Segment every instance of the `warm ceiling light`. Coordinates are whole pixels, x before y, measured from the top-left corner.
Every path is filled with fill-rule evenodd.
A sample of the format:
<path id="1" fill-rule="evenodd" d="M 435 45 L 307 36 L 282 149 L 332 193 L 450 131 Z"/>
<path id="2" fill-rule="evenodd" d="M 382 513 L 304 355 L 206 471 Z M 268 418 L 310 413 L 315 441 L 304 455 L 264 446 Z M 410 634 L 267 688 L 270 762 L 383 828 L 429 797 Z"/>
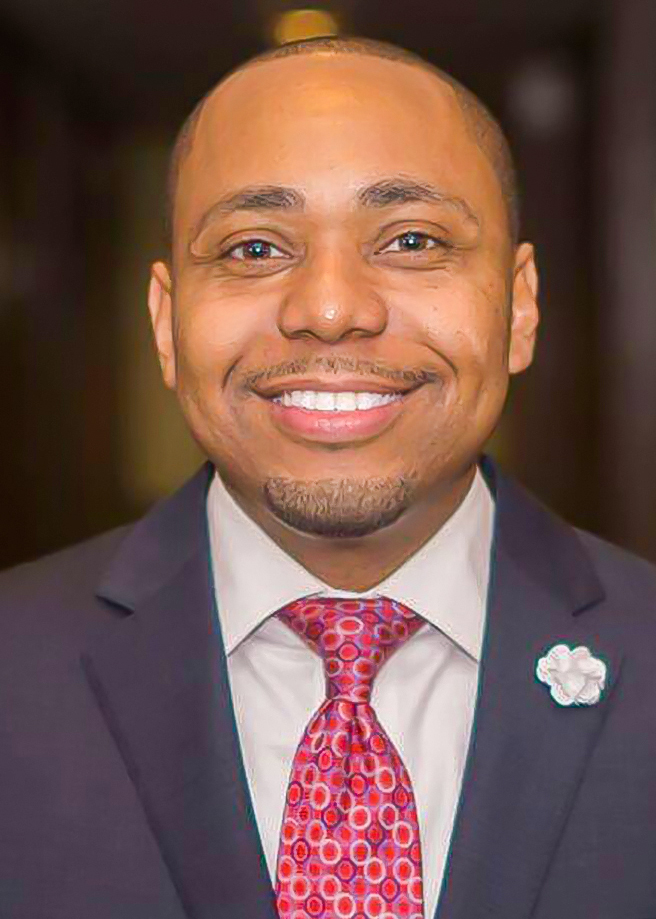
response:
<path id="1" fill-rule="evenodd" d="M 325 10 L 311 9 L 295 9 L 280 14 L 274 25 L 273 34 L 275 42 L 279 45 L 304 39 L 327 35 L 335 35 L 339 32 L 336 17 Z"/>

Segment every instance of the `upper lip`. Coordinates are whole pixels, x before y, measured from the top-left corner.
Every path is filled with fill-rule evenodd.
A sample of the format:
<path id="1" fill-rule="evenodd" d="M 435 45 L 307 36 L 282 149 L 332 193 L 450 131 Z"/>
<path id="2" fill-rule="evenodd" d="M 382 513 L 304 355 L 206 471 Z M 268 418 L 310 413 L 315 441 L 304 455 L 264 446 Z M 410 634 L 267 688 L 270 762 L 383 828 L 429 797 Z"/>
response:
<path id="1" fill-rule="evenodd" d="M 266 398 L 273 398 L 285 392 L 313 390 L 319 391 L 342 392 L 361 392 L 387 394 L 406 393 L 419 387 L 422 383 L 393 385 L 379 381 L 367 381 L 360 378 L 333 378 L 329 379 L 311 378 L 296 378 L 285 383 L 273 384 L 263 387 L 258 387 L 255 391 L 260 395 Z"/>

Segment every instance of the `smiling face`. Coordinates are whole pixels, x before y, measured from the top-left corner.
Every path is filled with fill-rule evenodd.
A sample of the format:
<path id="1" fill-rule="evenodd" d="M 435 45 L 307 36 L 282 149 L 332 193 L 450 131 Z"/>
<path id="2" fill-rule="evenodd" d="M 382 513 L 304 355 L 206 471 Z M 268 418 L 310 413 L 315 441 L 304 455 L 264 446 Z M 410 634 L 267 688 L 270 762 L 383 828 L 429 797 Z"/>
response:
<path id="1" fill-rule="evenodd" d="M 362 55 L 318 53 L 256 64 L 231 76 L 206 102 L 181 171 L 175 209 L 173 270 L 159 262 L 153 268 L 149 302 L 165 382 L 176 390 L 189 427 L 226 482 L 255 517 L 319 536 L 359 537 L 389 527 L 438 502 L 468 477 L 503 408 L 510 374 L 524 369 L 532 359 L 537 316 L 531 246 L 513 247 L 498 178 L 467 125 L 452 89 L 428 72 L 408 64 Z M 292 407 L 272 401 L 284 390 L 395 392 L 411 389 L 387 405 L 357 411 L 353 394 L 333 403 L 298 394 Z M 321 412 L 323 405 L 345 410 Z"/>

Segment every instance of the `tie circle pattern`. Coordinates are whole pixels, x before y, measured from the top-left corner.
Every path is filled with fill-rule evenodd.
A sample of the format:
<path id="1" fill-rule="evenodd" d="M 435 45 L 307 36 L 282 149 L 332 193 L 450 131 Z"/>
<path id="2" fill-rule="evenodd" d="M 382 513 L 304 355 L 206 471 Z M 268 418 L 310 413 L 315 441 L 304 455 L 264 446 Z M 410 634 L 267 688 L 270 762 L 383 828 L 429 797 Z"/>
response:
<path id="1" fill-rule="evenodd" d="M 424 620 L 404 605 L 385 597 L 362 600 L 350 600 L 316 597 L 295 601 L 275 614 L 299 635 L 323 658 L 326 680 L 326 699 L 305 729 L 293 761 L 284 810 L 276 871 L 276 899 L 280 919 L 424 919 L 420 839 L 415 801 L 410 778 L 398 752 L 380 724 L 370 702 L 373 679 L 385 660 L 424 624 Z"/>

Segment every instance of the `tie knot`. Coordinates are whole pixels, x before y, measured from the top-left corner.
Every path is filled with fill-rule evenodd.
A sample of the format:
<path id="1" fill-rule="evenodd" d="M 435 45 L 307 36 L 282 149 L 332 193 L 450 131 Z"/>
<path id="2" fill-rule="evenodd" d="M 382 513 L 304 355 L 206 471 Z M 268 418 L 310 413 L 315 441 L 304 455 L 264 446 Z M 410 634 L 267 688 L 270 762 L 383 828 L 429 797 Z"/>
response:
<path id="1" fill-rule="evenodd" d="M 275 614 L 306 641 L 323 659 L 327 683 L 327 698 L 339 697 L 354 703 L 369 702 L 374 678 L 382 665 L 402 643 L 414 634 L 424 621 L 420 616 L 404 605 L 386 597 L 358 600 L 324 597 L 309 597 L 293 601 Z"/>

